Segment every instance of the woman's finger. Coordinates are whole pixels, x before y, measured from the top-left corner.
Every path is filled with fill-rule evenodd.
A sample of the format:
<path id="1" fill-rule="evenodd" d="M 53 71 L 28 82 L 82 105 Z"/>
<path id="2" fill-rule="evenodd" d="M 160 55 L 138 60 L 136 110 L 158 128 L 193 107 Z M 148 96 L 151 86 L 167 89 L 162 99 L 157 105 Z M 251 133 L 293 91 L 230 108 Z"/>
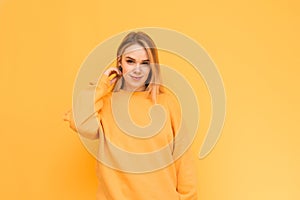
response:
<path id="1" fill-rule="evenodd" d="M 119 69 L 115 67 L 110 67 L 112 68 L 108 68 L 104 73 L 105 75 L 110 76 L 115 73 L 120 76 L 122 73 Z"/>
<path id="2" fill-rule="evenodd" d="M 71 114 L 71 110 L 70 110 L 66 112 L 65 111 L 63 118 L 64 121 L 70 121 Z"/>

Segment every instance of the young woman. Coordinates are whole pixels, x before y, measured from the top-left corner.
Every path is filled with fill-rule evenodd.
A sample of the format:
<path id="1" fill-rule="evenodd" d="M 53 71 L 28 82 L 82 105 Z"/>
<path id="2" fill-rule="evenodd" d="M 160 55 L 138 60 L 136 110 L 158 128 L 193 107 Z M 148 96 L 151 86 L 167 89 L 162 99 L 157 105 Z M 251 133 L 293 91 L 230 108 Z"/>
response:
<path id="1" fill-rule="evenodd" d="M 181 110 L 176 98 L 161 85 L 161 75 L 157 49 L 152 39 L 145 32 L 131 32 L 122 41 L 117 52 L 117 66 L 106 69 L 97 86 L 93 85 L 96 89 L 95 102 L 95 111 L 89 116 L 84 114 L 75 127 L 72 111 L 67 112 L 64 119 L 69 122 L 70 126 L 73 130 L 90 139 L 99 139 L 99 158 L 97 164 L 97 176 L 99 183 L 97 199 L 108 200 L 197 200 L 197 186 L 195 164 L 190 149 L 177 159 L 174 153 L 182 148 L 181 140 L 174 140 L 181 126 Z M 154 105 L 160 105 L 163 111 L 148 113 Z M 84 112 L 85 104 L 77 106 Z M 131 152 L 134 156 L 127 156 Z"/>

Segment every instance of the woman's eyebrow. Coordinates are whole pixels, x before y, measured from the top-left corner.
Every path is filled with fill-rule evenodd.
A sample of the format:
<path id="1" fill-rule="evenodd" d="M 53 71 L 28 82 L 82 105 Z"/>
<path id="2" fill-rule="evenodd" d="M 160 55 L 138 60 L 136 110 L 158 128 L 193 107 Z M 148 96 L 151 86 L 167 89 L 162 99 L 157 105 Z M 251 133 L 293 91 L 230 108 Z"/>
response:
<path id="1" fill-rule="evenodd" d="M 128 56 L 125 57 L 128 58 L 132 60 L 136 60 L 135 59 Z M 145 61 L 149 61 L 149 59 L 145 59 L 147 60 L 142 60 Z"/>

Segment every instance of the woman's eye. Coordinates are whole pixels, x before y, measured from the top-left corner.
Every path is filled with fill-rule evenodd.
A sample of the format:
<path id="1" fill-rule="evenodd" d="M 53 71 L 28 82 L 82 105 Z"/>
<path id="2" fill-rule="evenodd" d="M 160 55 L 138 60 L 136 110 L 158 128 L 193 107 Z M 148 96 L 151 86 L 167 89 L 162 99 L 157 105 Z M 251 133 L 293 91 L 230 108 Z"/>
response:
<path id="1" fill-rule="evenodd" d="M 141 63 L 144 65 L 149 65 L 149 62 L 143 62 L 145 63 Z"/>
<path id="2" fill-rule="evenodd" d="M 127 63 L 133 63 L 133 61 L 131 60 L 127 60 Z"/>

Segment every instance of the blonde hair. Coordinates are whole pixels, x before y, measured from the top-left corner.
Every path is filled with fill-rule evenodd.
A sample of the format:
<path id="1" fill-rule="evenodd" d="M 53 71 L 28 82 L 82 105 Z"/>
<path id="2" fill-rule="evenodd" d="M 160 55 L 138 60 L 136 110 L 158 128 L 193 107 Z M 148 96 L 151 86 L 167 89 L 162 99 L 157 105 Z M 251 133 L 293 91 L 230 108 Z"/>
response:
<path id="1" fill-rule="evenodd" d="M 159 62 L 157 49 L 155 44 L 153 40 L 145 33 L 141 31 L 137 31 L 139 32 L 131 32 L 125 36 L 118 48 L 117 53 L 117 58 L 116 67 L 118 67 L 118 63 L 121 62 L 123 53 L 124 53 L 127 48 L 132 45 L 137 44 L 141 46 L 146 50 L 149 60 L 150 68 L 150 72 L 145 84 L 146 88 L 145 90 L 147 90 L 149 95 L 150 95 L 153 102 L 156 102 L 156 99 L 158 94 L 163 92 L 163 88 L 161 86 L 162 82 Z M 115 86 L 114 91 L 119 91 L 122 87 L 124 80 L 122 76 L 117 82 Z"/>

